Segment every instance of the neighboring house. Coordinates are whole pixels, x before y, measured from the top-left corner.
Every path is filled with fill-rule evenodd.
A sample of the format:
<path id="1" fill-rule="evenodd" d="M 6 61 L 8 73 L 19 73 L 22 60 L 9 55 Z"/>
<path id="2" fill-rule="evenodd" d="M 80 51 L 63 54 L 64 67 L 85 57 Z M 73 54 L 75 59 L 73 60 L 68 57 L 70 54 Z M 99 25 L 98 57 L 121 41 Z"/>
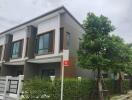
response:
<path id="1" fill-rule="evenodd" d="M 77 63 L 77 51 L 79 47 L 79 39 L 82 35 L 83 31 L 83 29 L 80 23 L 69 13 L 65 7 L 60 7 L 56 9 L 38 17 L 5 31 L 5 32 L 0 33 L 0 57 L 1 75 L 3 76 L 7 75 L 12 76 L 16 76 L 21 74 L 25 74 L 25 78 L 28 78 L 39 75 L 42 76 L 49 76 L 54 75 L 58 77 L 61 76 L 61 65 L 63 49 L 68 49 L 70 53 L 70 66 L 66 67 L 65 68 L 65 76 L 68 77 L 72 77 L 83 74 L 83 71 L 79 68 L 78 70 Z"/>

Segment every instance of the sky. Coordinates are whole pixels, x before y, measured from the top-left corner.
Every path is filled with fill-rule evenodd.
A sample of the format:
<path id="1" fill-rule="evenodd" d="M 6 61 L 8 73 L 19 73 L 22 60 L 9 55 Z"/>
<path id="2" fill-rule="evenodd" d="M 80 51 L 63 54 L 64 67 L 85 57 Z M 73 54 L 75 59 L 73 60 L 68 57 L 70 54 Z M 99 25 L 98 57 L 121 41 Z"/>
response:
<path id="1" fill-rule="evenodd" d="M 82 24 L 84 19 L 85 19 L 88 12 L 93 12 L 98 16 L 102 14 L 103 15 L 109 18 L 112 22 L 112 23 L 116 28 L 116 29 L 112 34 L 118 35 L 124 39 L 126 43 L 132 43 L 132 0 L 0 0 L 0 32 L 4 32 L 3 31 L 22 23 L 38 16 L 56 8 L 63 5 L 64 6 L 68 9 L 75 18 Z"/>

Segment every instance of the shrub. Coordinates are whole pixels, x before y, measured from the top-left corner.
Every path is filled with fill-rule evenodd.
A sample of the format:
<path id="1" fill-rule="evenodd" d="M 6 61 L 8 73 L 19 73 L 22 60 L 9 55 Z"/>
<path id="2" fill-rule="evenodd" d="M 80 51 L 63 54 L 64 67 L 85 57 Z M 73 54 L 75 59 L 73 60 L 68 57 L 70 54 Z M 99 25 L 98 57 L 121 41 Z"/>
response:
<path id="1" fill-rule="evenodd" d="M 45 79 L 36 78 L 29 80 L 24 83 L 24 87 L 23 89 L 24 95 L 24 99 L 22 100 L 59 100 L 60 98 L 61 83 L 60 79 L 56 79 L 53 83 L 49 80 Z M 96 84 L 95 80 L 85 79 L 81 79 L 83 80 L 79 81 L 76 79 L 65 79 L 64 82 L 64 100 L 88 100 L 91 96 L 92 95 L 96 97 L 96 94 L 91 94 L 96 88 Z M 104 80 L 104 88 L 110 91 L 108 92 L 111 94 L 119 93 L 120 92 L 116 90 L 116 87 L 117 85 L 115 80 L 106 79 L 108 80 Z M 126 79 L 123 83 L 124 88 L 127 90 L 129 89 L 129 81 L 127 80 Z"/>
<path id="2" fill-rule="evenodd" d="M 108 80 L 104 80 L 105 86 L 105 88 L 109 90 L 109 94 L 112 94 L 110 95 L 115 94 L 119 94 L 120 93 L 118 84 L 118 80 L 106 79 Z M 125 94 L 130 88 L 130 84 L 129 80 L 123 80 L 123 88 Z"/>
<path id="3" fill-rule="evenodd" d="M 50 80 L 47 80 L 38 78 L 34 78 L 36 79 L 29 80 L 24 83 L 24 87 L 23 89 L 24 95 L 24 99 L 22 100 L 58 100 L 60 99 L 61 81 L 58 79 L 55 80 L 53 84 Z M 83 79 L 81 80 L 83 81 L 79 81 L 76 79 L 65 79 L 64 82 L 64 100 L 79 100 L 79 98 L 82 98 L 83 100 L 87 100 L 87 99 L 89 96 L 91 91 L 94 86 L 94 82 L 93 80 Z"/>
<path id="4" fill-rule="evenodd" d="M 130 80 L 126 79 L 128 80 L 124 80 L 123 83 L 124 88 L 126 91 L 126 92 L 131 89 L 130 84 Z"/>

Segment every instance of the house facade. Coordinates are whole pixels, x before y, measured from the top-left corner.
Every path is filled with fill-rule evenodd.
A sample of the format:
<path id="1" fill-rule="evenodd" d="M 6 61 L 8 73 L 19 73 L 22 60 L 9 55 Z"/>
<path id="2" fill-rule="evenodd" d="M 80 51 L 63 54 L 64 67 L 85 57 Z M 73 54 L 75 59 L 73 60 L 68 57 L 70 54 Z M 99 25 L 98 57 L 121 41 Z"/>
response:
<path id="1" fill-rule="evenodd" d="M 64 73 L 66 77 L 72 77 L 83 74 L 87 74 L 79 68 L 77 66 L 77 51 L 79 47 L 79 38 L 81 38 L 83 31 L 83 29 L 79 22 L 71 15 L 65 7 L 60 7 L 58 8 L 38 17 L 5 31 L 1 33 L 0 34 L 0 72 L 1 76 L 9 75 L 10 76 L 24 75 L 26 79 L 27 78 L 30 78 L 34 76 L 49 76 L 54 75 L 58 77 L 62 76 L 61 75 L 61 65 L 63 53 L 63 49 L 69 50 L 69 52 L 70 66 L 65 67 L 65 73 Z"/>

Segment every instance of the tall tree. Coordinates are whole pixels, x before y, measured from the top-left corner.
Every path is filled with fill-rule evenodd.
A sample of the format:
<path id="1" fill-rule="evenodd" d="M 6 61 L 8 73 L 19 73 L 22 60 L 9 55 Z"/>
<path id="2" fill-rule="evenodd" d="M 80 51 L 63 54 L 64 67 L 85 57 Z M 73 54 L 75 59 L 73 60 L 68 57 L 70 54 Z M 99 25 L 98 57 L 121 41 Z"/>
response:
<path id="1" fill-rule="evenodd" d="M 128 62 L 127 67 L 125 70 L 126 73 L 132 77 L 132 43 L 128 43 L 130 44 L 126 44 L 128 49 L 128 54 L 129 58 Z"/>
<path id="2" fill-rule="evenodd" d="M 96 16 L 96 15 L 92 13 L 88 13 L 86 20 L 85 19 L 83 25 L 85 33 L 83 35 L 82 39 L 80 41 L 80 48 L 78 52 L 79 64 L 82 67 L 88 69 L 96 70 L 97 72 L 97 83 L 99 100 L 103 100 L 102 88 L 101 81 L 101 71 L 103 70 L 107 70 L 109 69 L 108 65 L 110 62 L 110 60 L 105 57 L 105 53 L 106 53 L 110 38 L 110 37 L 109 33 L 113 31 L 114 29 L 114 27 L 112 25 L 110 20 L 106 17 L 102 15 L 100 16 Z"/>
<path id="3" fill-rule="evenodd" d="M 118 36 L 111 35 L 113 36 L 110 37 L 110 41 L 108 45 L 107 44 L 107 49 L 104 57 L 108 59 L 109 59 L 110 62 L 108 66 L 112 69 L 110 70 L 116 74 L 119 73 L 118 86 L 119 86 L 118 88 L 121 93 L 125 92 L 124 91 L 123 86 L 122 74 L 120 73 L 125 72 L 131 71 L 129 70 L 131 69 L 132 71 L 131 61 L 132 63 L 132 52 L 131 52 L 132 50 L 130 45 L 125 43 L 124 43 L 123 39 Z"/>
<path id="4" fill-rule="evenodd" d="M 125 70 L 125 71 L 128 75 L 129 76 L 131 89 L 132 89 L 132 43 L 128 44 L 127 45 L 129 49 L 129 53 L 130 61 L 129 60 L 128 65 L 126 69 Z"/>

